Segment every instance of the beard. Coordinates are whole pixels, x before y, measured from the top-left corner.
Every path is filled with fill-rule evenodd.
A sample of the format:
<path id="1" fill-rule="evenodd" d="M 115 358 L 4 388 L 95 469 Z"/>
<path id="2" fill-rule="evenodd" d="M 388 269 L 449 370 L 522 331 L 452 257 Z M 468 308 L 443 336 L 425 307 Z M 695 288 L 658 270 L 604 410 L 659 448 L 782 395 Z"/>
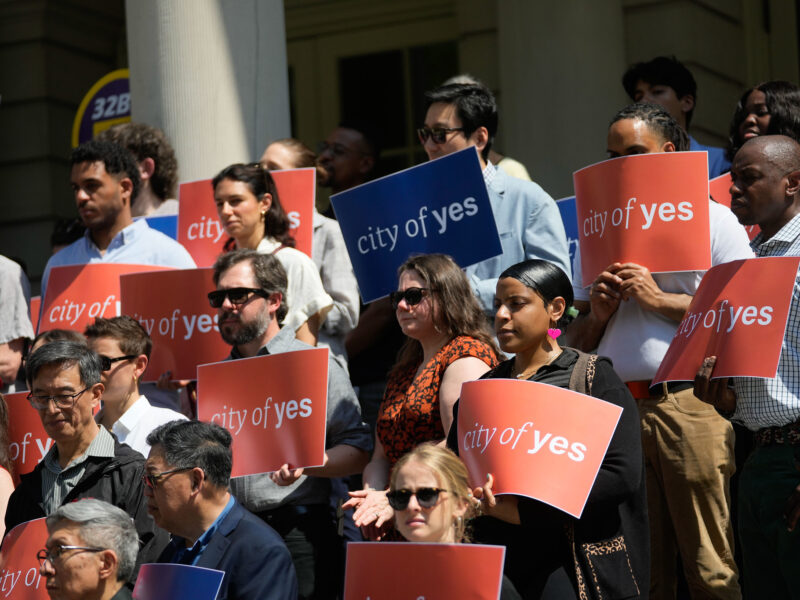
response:
<path id="1" fill-rule="evenodd" d="M 249 343 L 262 337 L 266 331 L 269 324 L 269 318 L 267 314 L 260 314 L 254 319 L 248 322 L 242 322 L 241 317 L 230 313 L 224 313 L 221 317 L 220 321 L 235 317 L 238 321 L 238 327 L 232 327 L 229 325 L 224 325 L 219 328 L 221 336 L 226 343 L 233 346 L 240 346 Z"/>

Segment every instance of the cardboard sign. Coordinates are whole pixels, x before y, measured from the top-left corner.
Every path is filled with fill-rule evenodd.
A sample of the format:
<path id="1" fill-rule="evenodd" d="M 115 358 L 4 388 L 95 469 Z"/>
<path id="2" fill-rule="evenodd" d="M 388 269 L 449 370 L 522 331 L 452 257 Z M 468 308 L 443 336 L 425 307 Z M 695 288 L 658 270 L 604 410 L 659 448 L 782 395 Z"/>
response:
<path id="1" fill-rule="evenodd" d="M 137 319 L 148 332 L 153 341 L 153 348 L 148 367 L 143 376 L 143 381 L 156 381 L 163 372 L 172 371 L 172 379 L 196 379 L 196 365 L 217 361 L 230 354 L 230 346 L 222 340 L 217 325 L 218 311 L 210 307 L 207 296 L 208 292 L 215 289 L 212 268 L 165 272 L 164 271 L 124 275 L 120 277 L 120 287 L 122 298 L 122 313 Z"/>
<path id="2" fill-rule="evenodd" d="M 107 263 L 92 263 L 81 265 L 74 265 L 54 267 L 50 273 L 39 324 L 38 333 L 54 329 L 68 329 L 82 332 L 88 324 L 93 323 L 96 317 L 108 318 L 120 315 L 120 275 L 139 272 L 173 270 L 162 266 Z"/>
<path id="3" fill-rule="evenodd" d="M 519 380 L 490 379 L 464 383 L 462 387 L 458 418 L 458 444 L 460 456 L 467 467 L 473 487 L 484 484 L 488 472 L 495 476 L 495 494 L 513 494 L 535 498 L 580 519 L 582 512 L 621 415 L 623 408 L 596 398 L 546 384 Z"/>
<path id="4" fill-rule="evenodd" d="M 179 206 L 177 239 L 188 251 L 198 267 L 208 267 L 212 266 L 229 238 L 219 220 L 215 206 L 212 178 L 179 184 Z M 281 171 L 271 171 L 282 207 L 290 219 L 290 232 L 296 241 L 296 248 L 311 257 L 313 230 L 313 217 L 316 187 L 315 181 L 316 173 L 315 168 L 306 168 Z"/>
<path id="5" fill-rule="evenodd" d="M 141 565 L 132 595 L 135 600 L 215 600 L 220 589 L 225 573 L 222 571 L 194 566 L 178 564 L 151 564 Z"/>
<path id="6" fill-rule="evenodd" d="M 715 378 L 741 376 L 772 378 L 776 376 L 793 290 L 795 285 L 800 257 L 766 257 L 734 261 L 713 267 L 705 274 L 654 378 L 653 383 L 668 381 L 692 381 L 704 358 L 712 355 L 717 357 L 714 373 Z"/>
<path id="7" fill-rule="evenodd" d="M 387 295 L 396 289 L 398 268 L 411 254 L 440 252 L 450 255 L 462 268 L 501 254 L 502 249 L 475 147 L 463 150 L 382 178 L 332 196 L 331 201 L 341 228 L 363 301 L 367 303 Z"/>
<path id="8" fill-rule="evenodd" d="M 732 198 L 730 194 L 730 188 L 732 185 L 732 177 L 729 171 L 709 181 L 710 196 L 714 200 L 730 209 Z M 757 225 L 744 226 L 750 240 L 754 239 L 760 231 L 760 227 Z"/>
<path id="9" fill-rule="evenodd" d="M 499 600 L 502 582 L 505 547 L 473 544 L 453 544 L 386 542 L 355 542 L 347 544 L 344 600 L 405 600 L 465 598 L 472 600 Z"/>
<path id="10" fill-rule="evenodd" d="M 38 324 L 41 306 L 41 296 L 33 296 L 30 301 L 30 315 L 33 328 L 33 332 L 38 330 Z"/>
<path id="11" fill-rule="evenodd" d="M 556 201 L 563 223 L 568 243 L 570 261 L 570 265 L 574 264 L 575 254 L 579 243 L 576 200 L 575 196 L 571 196 L 560 199 Z"/>
<path id="12" fill-rule="evenodd" d="M 324 461 L 326 431 L 328 348 L 317 348 L 202 365 L 197 368 L 198 420 L 218 423 L 230 431 L 233 437 L 233 477 L 273 471 L 288 463 L 292 468 L 320 466 Z"/>
<path id="13" fill-rule="evenodd" d="M 652 272 L 700 271 L 708 269 L 711 265 L 707 152 L 668 152 L 621 157 L 595 164 L 575 172 L 573 176 L 576 196 L 583 283 L 586 288 L 606 267 L 615 262 L 632 262 L 645 266 Z"/>
<path id="14" fill-rule="evenodd" d="M 47 435 L 41 421 L 38 411 L 31 406 L 27 399 L 28 391 L 8 394 L 4 396 L 8 408 L 9 418 L 8 434 L 9 438 L 9 457 L 12 462 L 14 471 L 13 476 L 16 485 L 19 481 L 19 476 L 31 472 L 44 457 L 53 444 L 53 440 Z"/>
<path id="15" fill-rule="evenodd" d="M 36 557 L 39 550 L 44 549 L 48 536 L 44 517 L 17 525 L 7 533 L 3 541 L 0 553 L 0 597 L 15 600 L 49 600 L 49 595 L 45 588 L 46 580 L 39 574 L 39 563 Z"/>

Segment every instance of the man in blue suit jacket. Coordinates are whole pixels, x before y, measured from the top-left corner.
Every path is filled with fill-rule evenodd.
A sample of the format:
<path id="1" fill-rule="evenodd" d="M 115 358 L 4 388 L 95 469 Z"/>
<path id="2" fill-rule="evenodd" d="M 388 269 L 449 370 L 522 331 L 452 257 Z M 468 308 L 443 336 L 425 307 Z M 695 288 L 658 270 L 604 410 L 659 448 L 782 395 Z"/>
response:
<path id="1" fill-rule="evenodd" d="M 471 146 L 477 149 L 485 182 L 502 247 L 502 254 L 467 267 L 465 271 L 486 313 L 494 315 L 493 303 L 498 275 L 507 268 L 524 260 L 536 258 L 550 261 L 571 276 L 567 239 L 559 211 L 553 199 L 537 184 L 509 176 L 487 160 L 498 125 L 497 105 L 492 94 L 483 84 L 449 84 L 425 93 L 427 109 L 424 126 L 418 130 L 418 136 L 429 159 L 438 158 Z"/>
<path id="2" fill-rule="evenodd" d="M 217 424 L 192 421 L 174 421 L 159 427 L 149 434 L 147 441 L 152 447 L 146 463 L 145 481 L 148 510 L 158 525 L 174 536 L 157 562 L 175 563 L 222 570 L 225 574 L 216 600 L 295 600 L 297 596 L 297 581 L 290 555 L 280 536 L 268 525 L 241 506 L 228 491 L 232 465 L 231 434 Z"/>

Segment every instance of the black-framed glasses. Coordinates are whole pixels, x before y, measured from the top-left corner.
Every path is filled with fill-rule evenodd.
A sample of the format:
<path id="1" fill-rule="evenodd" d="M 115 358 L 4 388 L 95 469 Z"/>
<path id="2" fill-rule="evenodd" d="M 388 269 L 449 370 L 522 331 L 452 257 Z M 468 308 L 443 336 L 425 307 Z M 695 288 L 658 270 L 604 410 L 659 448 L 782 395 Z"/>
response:
<path id="1" fill-rule="evenodd" d="M 101 362 L 101 368 L 103 372 L 110 370 L 113 364 L 120 361 L 134 359 L 139 355 L 127 355 L 111 358 L 104 355 L 99 355 Z"/>
<path id="2" fill-rule="evenodd" d="M 208 293 L 209 302 L 211 307 L 216 309 L 222 307 L 226 296 L 230 303 L 236 306 L 244 305 L 254 294 L 268 299 L 269 294 L 260 288 L 255 288 L 237 287 L 233 288 L 216 290 Z"/>
<path id="3" fill-rule="evenodd" d="M 142 475 L 142 479 L 146 486 L 153 490 L 155 489 L 161 479 L 166 476 L 172 474 L 191 470 L 196 467 L 183 467 L 160 472 L 158 473 L 145 473 Z"/>
<path id="4" fill-rule="evenodd" d="M 107 549 L 106 548 L 78 546 L 72 545 L 58 545 L 49 550 L 45 549 L 42 549 L 37 552 L 37 558 L 41 566 L 43 566 L 45 561 L 48 561 L 52 564 L 62 556 L 65 551 L 70 550 L 77 550 L 89 552 L 101 552 Z"/>
<path id="5" fill-rule="evenodd" d="M 435 144 L 444 144 L 447 140 L 447 135 L 452 132 L 464 132 L 464 127 L 453 128 L 436 127 L 432 128 L 425 126 L 417 129 L 417 132 L 420 142 L 424 145 L 430 137 Z"/>
<path id="6" fill-rule="evenodd" d="M 31 393 L 27 394 L 27 399 L 33 408 L 37 410 L 45 410 L 49 406 L 49 402 L 52 400 L 58 408 L 63 409 L 71 408 L 75 403 L 78 397 L 91 388 L 87 387 L 80 391 L 72 394 L 38 395 Z"/>
<path id="7" fill-rule="evenodd" d="M 439 488 L 424 487 L 413 491 L 406 489 L 400 489 L 387 492 L 387 498 L 390 506 L 395 510 L 404 510 L 408 507 L 411 497 L 415 496 L 420 507 L 424 509 L 428 509 L 434 507 L 437 503 L 441 492 L 446 492 L 447 490 Z"/>
<path id="8" fill-rule="evenodd" d="M 390 293 L 390 299 L 392 307 L 395 311 L 397 309 L 400 301 L 404 299 L 409 306 L 413 306 L 419 304 L 423 298 L 427 296 L 430 290 L 429 288 L 410 287 L 402 291 L 395 291 Z"/>

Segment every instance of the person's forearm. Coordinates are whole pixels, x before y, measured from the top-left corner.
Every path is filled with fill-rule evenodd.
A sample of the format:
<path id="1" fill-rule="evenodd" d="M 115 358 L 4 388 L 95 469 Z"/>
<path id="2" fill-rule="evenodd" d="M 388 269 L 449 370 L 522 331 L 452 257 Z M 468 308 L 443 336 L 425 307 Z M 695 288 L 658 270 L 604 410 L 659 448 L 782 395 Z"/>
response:
<path id="1" fill-rule="evenodd" d="M 326 462 L 324 466 L 318 467 L 312 467 L 304 469 L 304 474 L 319 477 L 326 477 L 331 478 L 340 477 L 344 477 L 358 473 L 363 470 L 369 459 L 368 453 L 362 450 L 345 444 L 332 447 L 326 451 Z"/>
<path id="2" fill-rule="evenodd" d="M 390 466 L 388 460 L 376 460 L 374 457 L 365 467 L 363 473 L 363 484 L 365 489 L 367 488 L 375 490 L 383 490 L 387 489 L 389 481 Z"/>
<path id="3" fill-rule="evenodd" d="M 565 341 L 568 345 L 585 352 L 589 352 L 596 349 L 605 331 L 607 322 L 602 322 L 595 318 L 593 314 L 590 312 L 585 314 L 581 314 L 571 323 L 567 326 Z"/>
<path id="4" fill-rule="evenodd" d="M 24 340 L 19 338 L 0 345 L 0 379 L 2 379 L 2 385 L 12 384 L 16 379 L 17 375 L 22 363 Z"/>
<path id="5" fill-rule="evenodd" d="M 647 308 L 678 323 L 682 321 L 692 300 L 692 296 L 685 294 L 664 293 L 659 296 L 655 305 Z"/>

